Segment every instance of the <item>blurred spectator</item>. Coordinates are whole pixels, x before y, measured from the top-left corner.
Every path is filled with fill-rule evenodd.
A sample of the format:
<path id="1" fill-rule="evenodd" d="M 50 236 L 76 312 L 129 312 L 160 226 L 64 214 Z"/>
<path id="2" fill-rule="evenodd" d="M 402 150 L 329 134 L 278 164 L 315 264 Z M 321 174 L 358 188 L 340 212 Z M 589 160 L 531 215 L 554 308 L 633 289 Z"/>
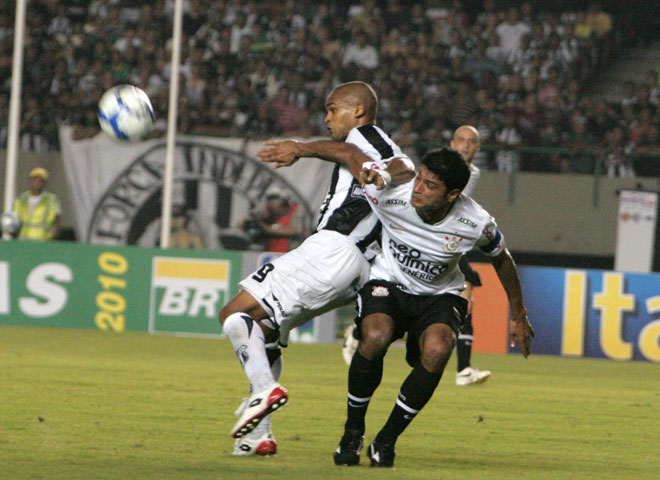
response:
<path id="1" fill-rule="evenodd" d="M 612 19 L 610 15 L 602 10 L 599 4 L 594 3 L 589 6 L 587 15 L 585 19 L 585 23 L 590 26 L 592 31 L 597 37 L 601 37 L 609 33 L 612 29 Z"/>
<path id="2" fill-rule="evenodd" d="M 501 149 L 496 153 L 496 162 L 498 170 L 504 172 L 512 172 L 518 170 L 520 166 L 520 157 L 519 153 L 510 149 L 510 147 L 516 147 L 522 143 L 522 137 L 516 124 L 516 115 L 515 110 L 511 109 L 506 112 L 503 126 L 496 132 L 495 137 L 496 142 Z"/>
<path id="3" fill-rule="evenodd" d="M 236 17 L 230 29 L 230 53 L 237 54 L 239 51 L 241 43 L 244 37 L 252 35 L 252 30 L 248 23 L 248 17 L 241 9 L 236 13 Z"/>
<path id="4" fill-rule="evenodd" d="M 401 127 L 392 134 L 392 140 L 401 147 L 401 149 L 407 152 L 411 159 L 415 162 L 419 159 L 416 154 L 416 150 L 419 139 L 419 135 L 415 128 L 411 119 L 405 119 L 401 125 Z"/>
<path id="5" fill-rule="evenodd" d="M 604 166 L 607 176 L 612 177 L 623 177 L 628 178 L 635 177 L 635 173 L 632 160 L 630 156 L 630 145 L 627 145 L 621 127 L 616 126 L 607 132 L 604 161 Z"/>
<path id="6" fill-rule="evenodd" d="M 649 102 L 656 107 L 660 107 L 660 67 L 657 72 L 653 70 L 649 70 L 645 73 L 643 81 L 647 86 L 649 90 Z"/>
<path id="7" fill-rule="evenodd" d="M 584 173 L 582 174 L 594 173 L 594 159 L 589 153 L 585 151 L 591 145 L 596 143 L 594 138 L 587 129 L 587 120 L 579 113 L 575 112 L 570 121 L 570 130 L 565 133 L 563 137 L 563 142 L 564 146 L 571 148 L 574 152 L 572 156 L 573 170 L 577 173 Z"/>
<path id="8" fill-rule="evenodd" d="M 597 139 L 603 139 L 607 133 L 613 127 L 615 123 L 613 111 L 604 99 L 597 99 L 594 106 L 589 112 L 588 117 L 589 123 L 588 127 L 591 134 Z"/>
<path id="9" fill-rule="evenodd" d="M 342 60 L 342 65 L 345 66 L 352 64 L 369 69 L 374 69 L 378 67 L 379 63 L 378 53 L 375 47 L 372 45 L 367 44 L 367 35 L 363 32 L 359 32 L 356 36 L 356 41 L 347 47 Z"/>
<path id="10" fill-rule="evenodd" d="M 451 98 L 449 108 L 450 114 L 449 119 L 452 127 L 457 128 L 468 123 L 473 114 L 478 110 L 478 106 L 476 102 L 475 97 L 470 78 L 468 77 L 462 77 L 458 83 L 456 94 Z"/>
<path id="11" fill-rule="evenodd" d="M 495 30 L 499 38 L 500 44 L 505 56 L 509 57 L 520 45 L 522 37 L 530 31 L 530 27 L 521 21 L 518 9 L 515 7 L 510 7 L 506 16 L 506 20 L 499 24 Z"/>
<path id="12" fill-rule="evenodd" d="M 272 101 L 269 114 L 275 127 L 277 133 L 283 136 L 305 136 L 308 128 L 306 111 L 297 106 L 292 100 L 289 88 L 283 85 Z"/>
<path id="13" fill-rule="evenodd" d="M 555 171 L 558 173 L 574 173 L 573 165 L 571 159 L 570 155 L 563 153 L 558 155 L 555 159 Z"/>

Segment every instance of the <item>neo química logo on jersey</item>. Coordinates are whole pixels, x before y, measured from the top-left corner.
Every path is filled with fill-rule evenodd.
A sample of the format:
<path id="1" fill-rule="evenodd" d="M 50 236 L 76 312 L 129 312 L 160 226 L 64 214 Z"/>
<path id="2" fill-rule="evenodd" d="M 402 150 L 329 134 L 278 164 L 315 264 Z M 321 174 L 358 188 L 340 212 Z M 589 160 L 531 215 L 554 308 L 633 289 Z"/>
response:
<path id="1" fill-rule="evenodd" d="M 152 261 L 152 277 L 150 301 L 149 331 L 153 333 L 170 333 L 207 334 L 216 330 L 219 335 L 221 330 L 218 321 L 218 313 L 230 295 L 229 289 L 231 274 L 231 264 L 228 260 L 196 259 L 169 257 L 154 257 Z"/>

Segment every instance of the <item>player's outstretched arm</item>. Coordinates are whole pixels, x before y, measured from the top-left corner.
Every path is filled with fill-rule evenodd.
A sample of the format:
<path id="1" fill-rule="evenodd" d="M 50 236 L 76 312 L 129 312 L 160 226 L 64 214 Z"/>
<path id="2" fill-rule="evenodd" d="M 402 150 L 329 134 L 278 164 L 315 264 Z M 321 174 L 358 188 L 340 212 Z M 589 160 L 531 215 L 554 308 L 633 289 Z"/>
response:
<path id="1" fill-rule="evenodd" d="M 257 156 L 266 163 L 273 163 L 275 168 L 279 168 L 293 165 L 301 158 L 305 157 L 312 158 L 317 158 L 335 163 L 346 165 L 354 176 L 358 175 L 363 163 L 371 161 L 369 157 L 360 151 L 356 146 L 343 142 L 325 140 L 309 142 L 303 142 L 292 140 L 279 141 L 265 142 L 263 148 L 257 152 Z"/>
<path id="2" fill-rule="evenodd" d="M 517 269 L 508 249 L 505 247 L 499 255 L 489 258 L 504 288 L 508 298 L 512 312 L 512 317 L 509 322 L 509 340 L 512 348 L 517 340 L 521 348 L 522 353 L 525 358 L 531 353 L 531 340 L 534 336 L 534 331 L 528 319 L 522 295 L 522 291 Z"/>
<path id="3" fill-rule="evenodd" d="M 356 179 L 361 180 L 362 165 L 373 160 L 353 144 L 342 142 L 324 140 L 309 142 L 301 142 L 290 140 L 285 141 L 265 142 L 265 147 L 257 152 L 257 156 L 266 163 L 273 163 L 276 168 L 292 165 L 302 157 L 317 158 L 346 166 Z M 396 158 L 389 162 L 387 170 L 388 175 L 382 176 L 375 173 L 371 174 L 370 178 L 362 183 L 376 183 L 379 188 L 384 188 L 387 182 L 395 185 L 407 182 L 414 177 L 414 169 L 411 162 Z"/>

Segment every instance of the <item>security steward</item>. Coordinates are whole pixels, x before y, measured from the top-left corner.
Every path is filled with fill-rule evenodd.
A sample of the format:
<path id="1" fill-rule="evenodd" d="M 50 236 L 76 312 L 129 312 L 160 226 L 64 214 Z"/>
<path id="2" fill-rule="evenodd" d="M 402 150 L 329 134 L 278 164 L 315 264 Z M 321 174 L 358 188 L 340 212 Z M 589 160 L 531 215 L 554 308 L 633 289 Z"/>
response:
<path id="1" fill-rule="evenodd" d="M 21 226 L 17 238 L 40 241 L 57 239 L 60 231 L 61 207 L 58 197 L 53 193 L 44 190 L 50 176 L 46 169 L 38 167 L 29 172 L 29 190 L 24 192 L 16 199 L 14 209 L 20 220 Z"/>

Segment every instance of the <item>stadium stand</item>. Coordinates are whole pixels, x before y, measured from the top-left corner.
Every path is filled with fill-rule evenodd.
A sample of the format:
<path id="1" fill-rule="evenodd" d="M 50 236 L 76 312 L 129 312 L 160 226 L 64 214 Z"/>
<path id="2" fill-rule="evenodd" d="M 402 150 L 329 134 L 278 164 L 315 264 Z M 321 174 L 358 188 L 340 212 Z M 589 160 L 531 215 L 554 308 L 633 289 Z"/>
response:
<path id="1" fill-rule="evenodd" d="M 611 99 L 589 94 L 587 87 L 630 45 L 648 40 L 649 31 L 630 27 L 630 14 L 606 12 L 594 4 L 556 2 L 555 9 L 531 1 L 505 8 L 506 2 L 442 2 L 364 1 L 344 2 L 290 0 L 286 2 L 189 0 L 185 4 L 179 119 L 181 133 L 258 138 L 279 135 L 324 135 L 324 95 L 338 82 L 357 79 L 371 82 L 379 92 L 381 103 L 379 123 L 416 157 L 432 144 L 446 142 L 454 128 L 464 123 L 478 125 L 485 148 L 474 162 L 485 169 L 586 173 L 600 172 L 613 176 L 659 176 L 659 67 L 652 64 L 642 78 L 626 83 L 624 99 Z M 75 124 L 77 139 L 97 134 L 95 106 L 103 91 L 116 84 L 132 83 L 149 93 L 159 119 L 156 132 L 164 133 L 168 91 L 172 1 L 160 0 L 144 4 L 127 1 L 30 0 L 24 60 L 23 105 L 20 142 L 23 150 L 44 151 L 58 149 L 58 123 Z M 0 149 L 6 144 L 13 35 L 13 2 L 0 9 Z"/>

